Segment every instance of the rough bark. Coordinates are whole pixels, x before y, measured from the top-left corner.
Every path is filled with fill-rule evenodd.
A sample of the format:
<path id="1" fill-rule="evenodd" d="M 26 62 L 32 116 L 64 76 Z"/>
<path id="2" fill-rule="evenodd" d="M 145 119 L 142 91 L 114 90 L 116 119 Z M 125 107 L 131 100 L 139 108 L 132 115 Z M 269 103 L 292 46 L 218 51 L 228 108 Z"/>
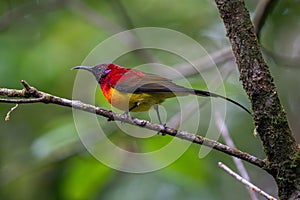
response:
<path id="1" fill-rule="evenodd" d="M 300 153 L 294 138 L 289 127 L 285 112 L 279 100 L 274 82 L 267 65 L 263 59 L 250 17 L 243 0 L 215 0 L 221 16 L 225 25 L 232 48 L 240 74 L 240 79 L 247 94 L 251 102 L 256 130 L 260 137 L 266 154 L 268 165 L 266 169 L 276 180 L 278 187 L 278 191 L 280 199 L 295 199 L 300 198 L 300 182 L 299 178 L 300 164 Z"/>

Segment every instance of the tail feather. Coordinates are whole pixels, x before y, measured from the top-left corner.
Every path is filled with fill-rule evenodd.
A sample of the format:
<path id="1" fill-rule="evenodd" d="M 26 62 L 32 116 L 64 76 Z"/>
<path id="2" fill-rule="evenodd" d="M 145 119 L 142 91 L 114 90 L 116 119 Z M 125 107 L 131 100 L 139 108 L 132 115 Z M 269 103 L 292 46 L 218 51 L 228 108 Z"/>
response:
<path id="1" fill-rule="evenodd" d="M 229 98 L 213 93 L 207 91 L 197 90 L 192 91 L 195 92 L 193 93 L 199 96 L 203 96 L 212 97 L 221 98 L 230 102 L 238 106 L 251 115 L 253 114 L 246 108 L 246 107 L 235 101 Z"/>

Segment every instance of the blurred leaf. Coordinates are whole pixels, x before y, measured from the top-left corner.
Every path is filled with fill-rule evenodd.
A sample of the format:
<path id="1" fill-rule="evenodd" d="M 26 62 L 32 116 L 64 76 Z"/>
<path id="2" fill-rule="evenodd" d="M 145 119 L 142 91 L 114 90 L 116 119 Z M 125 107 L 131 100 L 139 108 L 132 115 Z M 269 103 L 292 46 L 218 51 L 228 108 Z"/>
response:
<path id="1" fill-rule="evenodd" d="M 84 199 L 92 199 L 96 194 L 101 192 L 105 186 L 109 183 L 112 176 L 112 171 L 109 167 L 105 166 L 98 161 L 93 158 L 80 158 L 76 157 L 70 161 L 68 166 L 65 170 L 63 180 L 61 184 L 61 196 L 65 199 L 81 200 Z"/>
<path id="2" fill-rule="evenodd" d="M 74 126 L 74 121 L 68 122 L 65 120 L 61 119 L 58 121 L 56 121 L 55 126 L 51 127 L 49 131 L 45 133 L 41 136 L 36 139 L 32 144 L 31 148 L 34 155 L 40 159 L 44 159 L 53 156 L 57 156 L 61 157 L 61 156 L 75 148 L 76 143 L 79 139 L 78 135 L 76 134 L 76 130 Z"/>

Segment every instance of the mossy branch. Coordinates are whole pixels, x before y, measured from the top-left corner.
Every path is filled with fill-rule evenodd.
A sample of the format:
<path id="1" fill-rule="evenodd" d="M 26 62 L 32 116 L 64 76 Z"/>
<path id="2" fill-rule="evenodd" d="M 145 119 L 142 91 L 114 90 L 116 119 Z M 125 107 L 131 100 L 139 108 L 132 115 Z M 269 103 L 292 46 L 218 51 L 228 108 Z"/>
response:
<path id="1" fill-rule="evenodd" d="M 230 41 L 232 48 L 240 74 L 240 79 L 247 94 L 251 102 L 256 130 L 262 141 L 269 164 L 267 170 L 275 179 L 278 185 L 279 191 L 279 195 L 281 199 L 300 198 L 300 164 L 299 151 L 295 140 L 289 127 L 285 112 L 279 100 L 274 82 L 267 65 L 263 59 L 253 26 L 251 22 L 248 10 L 246 8 L 243 0 L 215 0 L 227 31 L 227 35 Z"/>

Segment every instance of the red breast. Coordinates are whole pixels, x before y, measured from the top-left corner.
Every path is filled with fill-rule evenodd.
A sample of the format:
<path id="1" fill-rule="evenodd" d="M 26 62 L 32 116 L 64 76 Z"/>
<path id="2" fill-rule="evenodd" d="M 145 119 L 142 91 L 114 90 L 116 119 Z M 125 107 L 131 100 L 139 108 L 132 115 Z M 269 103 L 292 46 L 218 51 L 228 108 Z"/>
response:
<path id="1" fill-rule="evenodd" d="M 107 100 L 111 103 L 111 98 L 113 90 L 113 87 L 114 89 L 116 85 L 121 83 L 125 80 L 130 78 L 132 81 L 136 81 L 137 82 L 145 76 L 145 75 L 142 71 L 131 69 L 126 68 L 119 66 L 115 64 L 109 64 L 107 67 L 108 72 L 107 75 L 102 78 L 101 78 L 99 82 L 103 93 Z"/>

